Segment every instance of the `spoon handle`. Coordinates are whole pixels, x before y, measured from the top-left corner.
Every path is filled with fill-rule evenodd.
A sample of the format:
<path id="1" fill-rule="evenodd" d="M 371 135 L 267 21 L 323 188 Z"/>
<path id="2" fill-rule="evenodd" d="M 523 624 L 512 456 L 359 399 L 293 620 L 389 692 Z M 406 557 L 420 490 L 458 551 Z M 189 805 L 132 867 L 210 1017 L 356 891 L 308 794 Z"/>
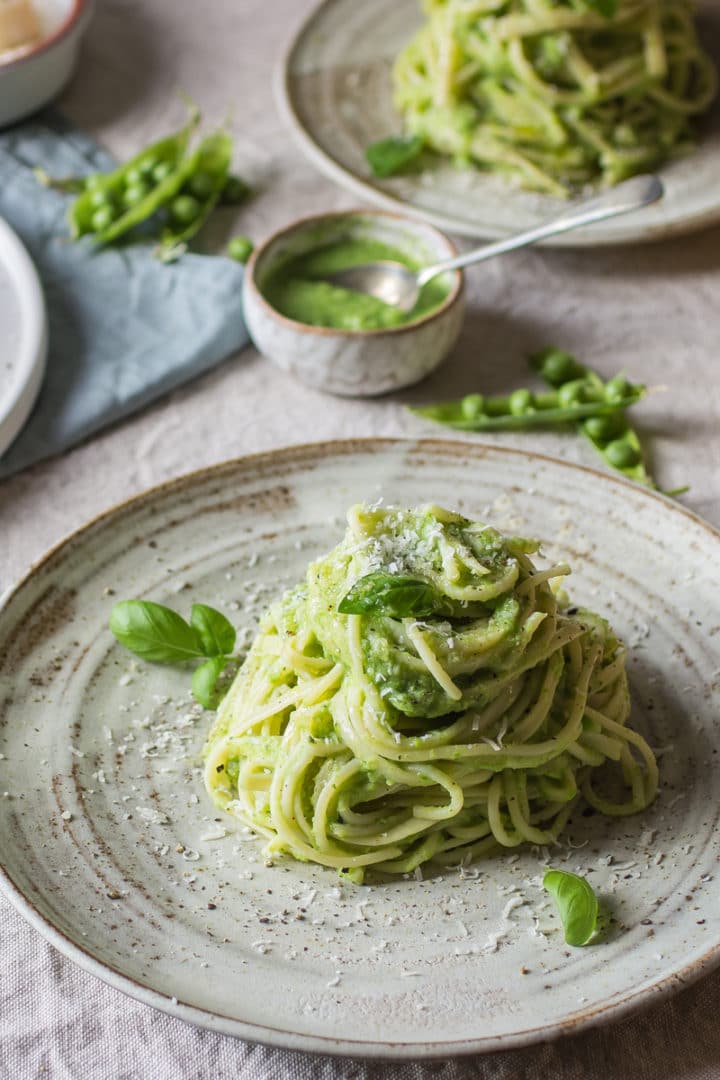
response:
<path id="1" fill-rule="evenodd" d="M 530 229 L 423 269 L 416 275 L 420 288 L 438 274 L 486 260 L 494 256 L 533 244 L 543 239 L 638 209 L 657 201 L 664 195 L 664 189 L 661 180 L 656 175 L 640 175 L 632 178 L 592 198 L 570 206 L 558 216 Z"/>

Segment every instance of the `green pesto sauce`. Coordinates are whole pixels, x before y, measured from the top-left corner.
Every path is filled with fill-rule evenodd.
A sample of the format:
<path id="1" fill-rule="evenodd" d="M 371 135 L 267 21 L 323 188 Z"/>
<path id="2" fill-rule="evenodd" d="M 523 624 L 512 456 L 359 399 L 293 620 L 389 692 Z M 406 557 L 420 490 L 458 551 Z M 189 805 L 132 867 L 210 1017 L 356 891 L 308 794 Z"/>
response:
<path id="1" fill-rule="evenodd" d="M 263 283 L 262 292 L 266 300 L 285 317 L 309 325 L 356 331 L 389 328 L 417 320 L 440 306 L 448 295 L 449 287 L 440 277 L 424 285 L 413 311 L 407 314 L 369 295 L 335 286 L 322 279 L 330 273 L 370 262 L 385 260 L 400 262 L 412 269 L 418 269 L 420 264 L 398 249 L 374 240 L 348 238 L 293 258 L 272 269 Z"/>

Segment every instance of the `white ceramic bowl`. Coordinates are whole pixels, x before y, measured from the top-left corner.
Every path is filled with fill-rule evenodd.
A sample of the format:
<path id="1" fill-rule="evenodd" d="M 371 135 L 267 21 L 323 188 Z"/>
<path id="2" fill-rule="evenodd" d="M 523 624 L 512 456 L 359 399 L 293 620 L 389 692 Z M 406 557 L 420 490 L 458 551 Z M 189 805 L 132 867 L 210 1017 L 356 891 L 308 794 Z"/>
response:
<path id="1" fill-rule="evenodd" d="M 383 211 L 355 210 L 301 219 L 274 235 L 257 248 L 247 266 L 244 290 L 244 308 L 247 327 L 258 349 L 275 364 L 318 389 L 342 396 L 375 396 L 412 385 L 431 373 L 451 351 L 461 329 L 464 306 L 462 275 L 458 270 L 448 274 L 449 293 L 440 307 L 413 322 L 386 329 L 355 331 L 312 326 L 286 318 L 271 306 L 261 292 L 269 271 L 281 260 L 351 237 L 377 240 L 395 248 L 428 265 L 457 254 L 451 242 L 434 227 Z"/>
<path id="2" fill-rule="evenodd" d="M 76 64 L 80 41 L 92 14 L 94 0 L 33 0 L 44 34 L 37 44 L 23 51 L 16 50 L 10 53 L 0 53 L 0 127 L 6 126 L 35 112 L 59 94 L 71 76 Z"/>

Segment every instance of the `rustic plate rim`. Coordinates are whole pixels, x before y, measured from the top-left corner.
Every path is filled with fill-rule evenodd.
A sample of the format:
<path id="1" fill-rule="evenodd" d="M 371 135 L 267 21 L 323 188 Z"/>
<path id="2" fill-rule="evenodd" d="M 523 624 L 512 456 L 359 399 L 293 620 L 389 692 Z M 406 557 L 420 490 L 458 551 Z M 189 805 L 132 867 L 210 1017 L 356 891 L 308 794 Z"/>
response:
<path id="1" fill-rule="evenodd" d="M 516 1049 L 569 1036 L 609 1022 L 616 1022 L 659 1003 L 720 966 L 720 939 L 686 966 L 667 973 L 655 983 L 625 995 L 621 1001 L 608 1003 L 556 1022 L 507 1034 L 426 1042 L 361 1040 L 295 1032 L 242 1020 L 181 1001 L 140 982 L 75 943 L 39 911 L 6 871 L 0 854 L 0 891 L 32 928 L 79 967 L 130 998 L 192 1024 L 222 1034 L 283 1049 L 385 1060 L 457 1057 Z M 589 475 L 599 482 L 655 502 L 707 532 L 712 540 L 720 542 L 720 529 L 663 494 L 595 468 L 534 451 L 460 439 L 380 437 L 364 437 L 293 444 L 227 459 L 172 477 L 118 501 L 71 530 L 30 565 L 27 571 L 0 598 L 0 619 L 14 598 L 64 549 L 128 510 L 185 488 L 211 480 L 229 471 L 266 461 L 274 463 L 312 457 L 320 460 L 335 453 L 370 453 L 403 448 L 411 452 L 447 451 L 460 458 L 463 451 L 481 459 L 509 455 Z"/>

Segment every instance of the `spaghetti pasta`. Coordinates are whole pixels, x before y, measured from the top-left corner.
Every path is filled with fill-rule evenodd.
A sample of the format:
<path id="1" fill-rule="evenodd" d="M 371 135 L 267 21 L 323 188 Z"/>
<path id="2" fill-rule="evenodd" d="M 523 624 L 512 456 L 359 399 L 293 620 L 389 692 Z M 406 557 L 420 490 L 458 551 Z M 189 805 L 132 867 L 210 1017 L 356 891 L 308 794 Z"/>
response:
<path id="1" fill-rule="evenodd" d="M 654 799 L 658 771 L 652 752 L 639 734 L 627 726 L 630 709 L 624 649 L 605 621 L 585 609 L 560 609 L 546 570 L 538 572 L 529 557 L 538 546 L 434 506 L 415 510 L 359 506 L 350 509 L 346 537 L 332 552 L 309 566 L 305 581 L 270 608 L 246 659 L 221 706 L 205 749 L 205 781 L 213 801 L 267 839 L 266 853 L 285 853 L 341 870 L 357 881 L 368 867 L 387 873 L 409 872 L 426 862 L 459 863 L 497 848 L 554 842 L 582 797 L 604 814 L 624 814 L 641 810 Z M 629 796 L 619 802 L 597 791 L 596 770 L 606 762 L 617 763 Z M 363 582 L 361 611 L 352 609 L 358 581 Z M 405 614 L 421 596 L 425 614 Z M 551 571 L 563 575 L 569 568 L 561 563 Z"/>
<path id="2" fill-rule="evenodd" d="M 393 73 L 395 102 L 409 133 L 422 137 L 426 146 L 457 161 L 503 174 L 521 186 L 560 196 L 591 183 L 613 184 L 688 150 L 692 145 L 690 118 L 706 110 L 716 93 L 717 77 L 712 62 L 699 45 L 688 0 L 424 0 L 427 22 L 397 57 Z"/>

